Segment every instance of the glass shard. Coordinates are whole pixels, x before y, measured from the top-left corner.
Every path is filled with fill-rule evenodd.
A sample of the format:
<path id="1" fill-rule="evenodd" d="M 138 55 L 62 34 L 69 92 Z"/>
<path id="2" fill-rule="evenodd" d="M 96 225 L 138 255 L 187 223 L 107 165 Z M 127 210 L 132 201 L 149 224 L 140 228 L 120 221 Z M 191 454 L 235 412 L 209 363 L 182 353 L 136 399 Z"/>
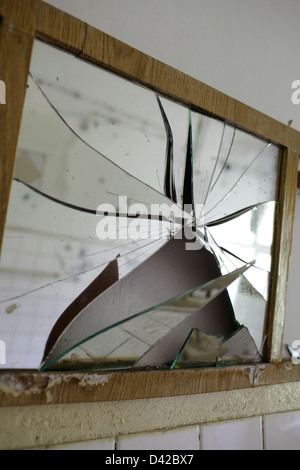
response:
<path id="1" fill-rule="evenodd" d="M 247 260 L 254 259 L 253 266 L 228 288 L 229 295 L 232 303 L 237 321 L 242 324 L 246 325 L 260 350 L 262 349 L 267 329 L 267 303 L 269 296 L 271 261 L 272 263 L 274 221 L 277 208 L 276 202 L 271 201 L 266 203 L 259 204 L 217 221 L 206 226 L 206 234 L 221 270 L 223 274 L 243 265 Z"/>
<path id="2" fill-rule="evenodd" d="M 123 369 L 129 367 L 133 367 L 138 358 L 146 352 L 149 347 L 149 341 L 155 341 L 159 335 L 164 335 L 168 329 L 164 324 L 152 320 L 150 312 L 146 314 L 105 331 L 98 335 L 89 339 L 80 345 L 74 348 L 68 353 L 60 357 L 48 370 L 88 370 Z"/>
<path id="3" fill-rule="evenodd" d="M 98 370 L 104 368 L 118 368 L 132 365 L 139 367 L 142 362 L 145 367 L 145 362 L 152 356 L 158 345 L 158 354 L 161 355 L 160 347 L 177 327 L 186 329 L 189 316 L 197 312 L 219 295 L 250 266 L 245 266 L 233 273 L 210 281 L 202 286 L 191 290 L 173 299 L 169 299 L 163 304 L 155 305 L 146 312 L 140 312 L 134 316 L 86 339 L 65 354 L 61 355 L 56 361 L 48 365 L 43 365 L 43 368 L 58 370 L 62 368 L 71 369 L 81 369 L 88 366 Z M 179 341 L 173 352 L 169 350 L 169 354 L 176 354 L 181 345 Z M 155 359 L 157 365 L 162 360 L 162 356 Z M 233 331 L 237 328 L 237 322 L 233 322 Z M 231 331 L 228 327 L 231 320 L 227 319 L 227 331 Z M 226 306 L 226 297 L 223 296 L 222 303 Z M 77 365 L 74 357 L 81 358 Z M 120 337 L 124 340 L 119 344 Z M 126 357 L 121 355 L 126 351 Z"/>
<path id="4" fill-rule="evenodd" d="M 210 367 L 215 366 L 219 349 L 224 338 L 223 336 L 216 336 L 207 334 L 197 329 L 193 329 L 190 333 L 182 349 L 170 368 L 187 368 Z"/>
<path id="5" fill-rule="evenodd" d="M 203 285 L 221 275 L 211 253 L 204 249 L 193 251 L 186 250 L 185 245 L 192 237 L 192 230 L 187 228 L 181 232 L 181 238 L 174 238 L 169 241 L 147 260 L 106 291 L 98 298 L 91 302 L 71 324 L 54 348 L 47 357 L 47 363 L 51 363 L 59 356 L 93 335 L 124 321 L 140 313 L 145 312 L 168 301 L 192 289 Z M 232 313 L 229 305 L 228 310 L 230 321 L 232 318 Z M 226 323 L 225 305 L 223 317 Z M 148 285 L 145 291 L 144 285 Z"/>
<path id="6" fill-rule="evenodd" d="M 227 338 L 221 336 L 209 335 L 197 329 L 193 329 L 188 337 L 176 359 L 172 365 L 172 368 L 189 368 L 217 366 L 258 363 L 262 362 L 262 358 L 256 346 L 254 341 L 249 332 L 244 326 L 240 326 L 234 333 Z"/>
<path id="7" fill-rule="evenodd" d="M 217 365 L 222 366 L 231 364 L 232 365 L 238 364 L 257 363 L 262 362 L 262 358 L 259 352 L 253 339 L 246 328 L 243 326 L 229 338 L 224 340 L 220 348 L 219 353 L 217 360 Z"/>
<path id="8" fill-rule="evenodd" d="M 192 125 L 191 116 L 190 118 L 189 131 L 188 135 L 187 150 L 186 156 L 185 173 L 184 179 L 183 196 L 182 205 L 183 203 L 183 209 L 187 207 L 191 208 L 191 213 L 194 218 L 195 216 L 194 198 L 193 171 L 193 156 Z"/>
<path id="9" fill-rule="evenodd" d="M 74 320 L 81 311 L 88 306 L 88 304 L 94 300 L 99 296 L 119 279 L 118 272 L 118 264 L 116 259 L 109 264 L 92 283 L 84 290 L 80 296 L 71 303 L 58 319 L 49 336 L 45 348 L 45 356 L 49 353 L 57 340 L 70 323 Z"/>
<path id="10" fill-rule="evenodd" d="M 237 321 L 241 324 L 245 325 L 254 340 L 257 347 L 260 351 L 262 350 L 267 332 L 267 302 L 264 298 L 254 287 L 248 280 L 245 274 L 229 287 L 228 291 L 231 299 Z M 252 269 L 251 267 L 248 271 Z"/>
<path id="11" fill-rule="evenodd" d="M 178 206 L 179 204 L 182 208 L 183 202 L 184 178 L 185 173 L 186 161 L 187 146 L 190 123 L 189 114 L 189 109 L 175 102 L 160 96 L 160 101 L 167 118 L 172 133 L 173 165 L 174 183 Z"/>
<path id="12" fill-rule="evenodd" d="M 200 305 L 196 303 L 194 311 L 179 324 L 174 327 L 170 332 L 159 341 L 137 362 L 136 367 L 155 366 L 161 366 L 167 364 L 172 364 L 179 352 L 190 331 L 196 328 L 201 330 L 207 334 L 225 336 L 232 334 L 236 330 L 239 325 L 235 319 L 233 310 L 226 289 L 234 281 L 245 271 L 250 267 L 248 265 L 244 267 L 217 279 L 208 284 L 207 288 L 210 292 L 205 301 L 202 300 Z M 185 303 L 182 306 L 186 308 Z M 214 290 L 210 289 L 214 286 Z M 203 292 L 204 288 L 203 289 L 199 292 Z"/>
<path id="13" fill-rule="evenodd" d="M 223 249 L 246 262 L 255 261 L 254 266 L 266 271 L 270 271 L 271 267 L 272 248 L 273 244 L 274 220 L 276 212 L 276 202 L 270 200 L 270 202 L 259 204 L 243 213 L 230 218 L 230 220 L 224 219 L 207 225 L 210 232 L 218 245 Z"/>
<path id="14" fill-rule="evenodd" d="M 156 94 L 157 99 L 159 107 L 161 112 L 165 127 L 167 136 L 166 157 L 166 164 L 164 184 L 164 194 L 170 199 L 176 203 L 177 201 L 176 191 L 174 177 L 174 168 L 173 145 L 173 136 L 171 128 L 167 117 L 164 109 L 161 102 L 158 94 Z"/>

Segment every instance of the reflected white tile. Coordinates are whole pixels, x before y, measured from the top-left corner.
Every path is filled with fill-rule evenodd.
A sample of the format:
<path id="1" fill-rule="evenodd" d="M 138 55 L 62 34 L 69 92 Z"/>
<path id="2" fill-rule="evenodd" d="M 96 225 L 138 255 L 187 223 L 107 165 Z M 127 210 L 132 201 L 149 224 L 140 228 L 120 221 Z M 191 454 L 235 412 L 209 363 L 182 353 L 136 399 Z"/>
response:
<path id="1" fill-rule="evenodd" d="M 181 313 L 182 312 L 176 312 L 174 307 L 172 307 L 171 315 L 170 312 L 166 306 L 164 309 L 160 309 L 156 310 L 151 314 L 151 318 L 157 322 L 161 323 L 170 328 L 173 327 L 177 326 L 180 322 L 186 318 L 186 315 Z"/>
<path id="2" fill-rule="evenodd" d="M 300 411 L 278 413 L 264 416 L 263 426 L 264 424 L 264 436 L 265 450 L 300 450 Z"/>
<path id="3" fill-rule="evenodd" d="M 97 335 L 86 342 L 82 345 L 82 349 L 91 357 L 105 357 L 107 356 L 120 345 L 124 343 L 130 339 L 130 335 L 124 331 L 117 327 Z"/>
<path id="4" fill-rule="evenodd" d="M 120 358 L 125 357 L 139 359 L 149 348 L 148 344 L 145 343 L 141 341 L 136 338 L 132 337 L 110 354 L 111 359 L 112 358 Z"/>
<path id="5" fill-rule="evenodd" d="M 141 315 L 128 321 L 121 326 L 123 330 L 149 345 L 153 345 L 160 339 L 169 332 L 169 328 L 160 323 L 155 322 L 149 315 Z"/>
<path id="6" fill-rule="evenodd" d="M 213 423 L 201 426 L 200 437 L 201 435 L 201 450 L 263 450 L 262 427 L 262 421 L 261 417 L 254 417 L 245 419 Z"/>
<path id="7" fill-rule="evenodd" d="M 117 439 L 116 446 L 117 450 L 199 450 L 199 426 L 191 426 L 193 427 L 182 428 L 170 431 L 147 433 L 142 433 L 125 436 L 119 436 Z"/>

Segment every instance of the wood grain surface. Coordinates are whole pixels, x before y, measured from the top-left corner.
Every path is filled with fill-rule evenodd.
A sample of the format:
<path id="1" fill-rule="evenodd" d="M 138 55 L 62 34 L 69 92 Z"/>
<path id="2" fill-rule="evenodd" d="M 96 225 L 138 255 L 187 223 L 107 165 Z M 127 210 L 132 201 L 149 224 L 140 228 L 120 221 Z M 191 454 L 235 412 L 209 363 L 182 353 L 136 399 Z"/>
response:
<path id="1" fill-rule="evenodd" d="M 100 402 L 189 395 L 250 388 L 296 381 L 300 381 L 300 365 L 293 365 L 290 361 L 279 364 L 262 364 L 225 367 L 182 370 L 152 370 L 123 372 L 91 372 L 87 373 L 57 372 L 46 373 L 9 371 L 0 372 L 0 402 L 2 406 L 21 406 L 45 404 L 58 404 L 92 402 Z"/>

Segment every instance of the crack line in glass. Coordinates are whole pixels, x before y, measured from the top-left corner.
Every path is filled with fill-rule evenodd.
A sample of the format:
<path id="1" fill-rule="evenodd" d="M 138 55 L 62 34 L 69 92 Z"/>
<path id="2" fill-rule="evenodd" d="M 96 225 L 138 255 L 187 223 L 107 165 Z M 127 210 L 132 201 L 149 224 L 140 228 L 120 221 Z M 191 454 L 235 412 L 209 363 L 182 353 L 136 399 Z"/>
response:
<path id="1" fill-rule="evenodd" d="M 272 143 L 267 143 L 263 148 L 256 156 L 247 167 L 238 179 L 230 189 L 220 201 L 207 212 L 202 216 L 205 217 L 211 212 L 223 201 L 228 197 L 233 190 L 239 183 L 243 177 L 250 168 L 258 158 L 266 149 L 272 145 Z"/>
<path id="2" fill-rule="evenodd" d="M 171 128 L 164 109 L 160 100 L 158 93 L 155 93 L 161 113 L 165 127 L 167 136 L 166 155 L 165 182 L 164 180 L 165 195 L 177 204 L 177 200 L 176 191 L 174 178 L 173 159 L 173 136 Z"/>
<path id="3" fill-rule="evenodd" d="M 180 206 L 169 198 L 147 184 L 143 182 L 137 178 L 133 176 L 127 171 L 120 167 L 120 166 L 113 162 L 107 157 L 93 147 L 87 142 L 82 139 L 72 128 L 58 111 L 49 99 L 47 95 L 36 80 L 31 72 L 29 72 L 29 75 L 49 105 L 65 125 L 75 136 L 77 138 L 84 144 L 96 153 L 102 158 L 109 162 L 115 167 L 122 171 L 122 172 L 145 186 L 153 191 L 157 194 L 166 198 L 169 203 L 176 204 L 181 211 L 182 209 Z"/>
<path id="4" fill-rule="evenodd" d="M 212 192 L 218 181 L 221 175 L 226 167 L 228 160 L 231 154 L 232 149 L 234 142 L 236 132 L 236 128 L 235 126 L 233 133 L 230 146 L 226 157 L 223 165 L 213 185 L 210 189 L 209 192 Z M 225 128 L 225 124 L 224 123 L 224 128 L 222 136 L 222 141 L 224 137 Z M 221 146 L 222 144 L 221 142 L 220 149 L 221 151 Z M 218 156 L 219 158 L 219 155 Z M 214 171 L 215 173 L 215 170 Z"/>

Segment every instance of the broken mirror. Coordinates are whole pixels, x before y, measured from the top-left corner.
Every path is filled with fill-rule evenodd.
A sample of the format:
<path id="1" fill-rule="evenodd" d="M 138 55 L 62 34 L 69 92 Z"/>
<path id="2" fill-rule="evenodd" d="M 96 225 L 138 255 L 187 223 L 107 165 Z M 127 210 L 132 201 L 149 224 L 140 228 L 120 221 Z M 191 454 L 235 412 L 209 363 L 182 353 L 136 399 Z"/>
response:
<path id="1" fill-rule="evenodd" d="M 46 370 L 94 370 L 148 367 L 183 368 L 261 362 L 266 338 L 277 192 L 278 147 L 216 118 L 212 118 L 147 88 L 84 61 L 70 54 L 35 40 L 29 75 L 1 256 L 0 272 L 1 284 L 0 299 L 1 339 L 6 343 L 6 364 L 1 367 Z"/>

